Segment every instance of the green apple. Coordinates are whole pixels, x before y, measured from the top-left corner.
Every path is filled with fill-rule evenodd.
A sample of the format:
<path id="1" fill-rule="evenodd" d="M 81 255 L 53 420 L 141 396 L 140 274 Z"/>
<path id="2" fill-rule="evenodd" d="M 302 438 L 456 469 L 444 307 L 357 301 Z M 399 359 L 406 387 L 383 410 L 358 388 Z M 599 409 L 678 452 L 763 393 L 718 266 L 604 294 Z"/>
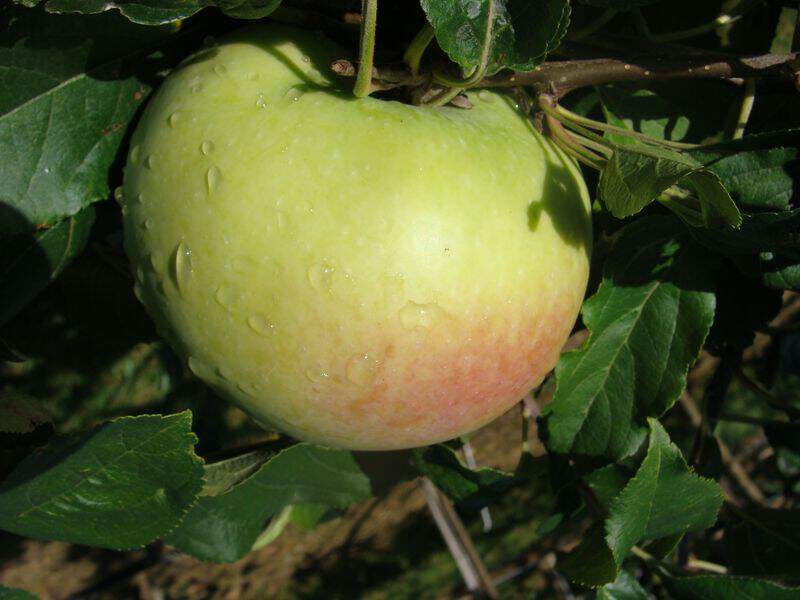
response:
<path id="1" fill-rule="evenodd" d="M 442 441 L 475 430 L 507 410 L 550 372 L 575 321 L 587 284 L 591 238 L 590 204 L 578 167 L 538 132 L 506 96 L 485 90 L 468 93 L 474 108 L 413 106 L 369 97 L 356 100 L 349 91 L 350 82 L 329 74 L 328 64 L 347 53 L 318 34 L 270 25 L 248 28 L 190 58 L 170 74 L 148 106 L 132 138 L 124 179 L 123 207 L 126 249 L 135 271 L 137 293 L 167 339 L 197 376 L 260 422 L 304 440 L 351 449 L 399 449 Z"/>

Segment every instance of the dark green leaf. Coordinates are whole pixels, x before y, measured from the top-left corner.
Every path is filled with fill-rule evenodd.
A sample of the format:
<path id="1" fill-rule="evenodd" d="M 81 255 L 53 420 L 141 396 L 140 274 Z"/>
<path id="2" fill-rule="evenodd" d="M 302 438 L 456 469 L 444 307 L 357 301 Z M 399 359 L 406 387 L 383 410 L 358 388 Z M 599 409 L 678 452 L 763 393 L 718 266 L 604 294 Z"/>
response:
<path id="1" fill-rule="evenodd" d="M 596 470 L 585 476 L 584 479 L 594 493 L 597 499 L 603 507 L 608 508 L 612 502 L 624 488 L 633 474 L 620 466 L 615 464 L 611 464 Z"/>
<path id="2" fill-rule="evenodd" d="M 0 326 L 8 321 L 43 289 L 61 273 L 84 248 L 88 240 L 95 218 L 94 207 L 88 207 L 75 215 L 61 221 L 52 227 L 32 234 L 21 234 L 0 240 Z M 9 210 L 0 204 L 0 214 Z"/>
<path id="3" fill-rule="evenodd" d="M 772 288 L 783 290 L 797 290 L 800 286 L 800 259 L 797 255 L 785 254 L 775 254 L 771 252 L 765 252 L 760 255 L 759 259 L 763 283 Z"/>
<path id="4" fill-rule="evenodd" d="M 343 508 L 354 502 L 367 498 L 371 493 L 369 480 L 357 465 L 350 452 L 324 448 L 302 443 L 283 450 L 265 463 L 249 477 L 228 491 L 215 496 L 201 497 L 177 529 L 164 540 L 182 551 L 204 560 L 214 562 L 228 562 L 236 560 L 249 552 L 271 517 L 290 504 L 305 503 L 323 504 L 336 508 Z"/>
<path id="5" fill-rule="evenodd" d="M 0 208 L 13 214 L 0 220 L 0 235 L 28 233 L 72 215 L 91 203 L 109 196 L 109 169 L 115 159 L 126 128 L 151 89 L 144 80 L 166 65 L 161 61 L 146 56 L 165 40 L 172 29 L 137 26 L 118 15 L 108 14 L 92 16 L 53 16 L 38 10 L 8 7 L 0 13 L 0 70 L 3 74 L 3 84 L 0 88 Z"/>
<path id="6" fill-rule="evenodd" d="M 740 598 L 750 600 L 800 600 L 800 588 L 788 588 L 768 581 L 749 578 L 722 575 L 718 576 L 707 575 L 692 577 L 665 577 L 664 582 L 667 589 L 675 600 L 728 600 Z"/>
<path id="7" fill-rule="evenodd" d="M 668 434 L 657 420 L 649 419 L 650 437 L 647 455 L 633 478 L 611 504 L 605 526 L 606 539 L 617 564 L 621 565 L 631 548 L 642 540 L 651 540 L 671 535 L 704 529 L 711 526 L 715 521 L 722 502 L 722 493 L 716 481 L 699 477 L 689 469 L 679 449 L 671 443 Z"/>
<path id="8" fill-rule="evenodd" d="M 0 393 L 0 433 L 24 434 L 32 432 L 40 425 L 51 422 L 50 416 L 34 398 L 11 390 Z"/>
<path id="9" fill-rule="evenodd" d="M 440 444 L 433 446 L 415 449 L 412 453 L 414 463 L 418 470 L 430 480 L 453 501 L 471 509 L 478 509 L 500 499 L 517 481 L 514 474 L 486 467 L 472 470 L 465 466 L 451 448 Z"/>
<path id="10" fill-rule="evenodd" d="M 313 529 L 325 516 L 333 511 L 327 506 L 323 504 L 302 503 L 292 507 L 291 518 L 291 522 L 300 529 L 307 530 Z"/>
<path id="11" fill-rule="evenodd" d="M 698 240 L 717 252 L 734 255 L 755 254 L 763 252 L 768 252 L 800 258 L 800 208 L 791 211 L 777 212 L 767 212 L 744 216 L 741 229 L 737 231 L 707 230 L 694 232 Z"/>
<path id="12" fill-rule="evenodd" d="M 11 588 L 0 585 L 0 600 L 38 600 L 37 596 L 31 593 L 21 589 Z"/>
<path id="13" fill-rule="evenodd" d="M 137 548 L 167 533 L 175 527 L 202 487 L 202 462 L 192 451 L 197 438 L 191 433 L 191 412 L 185 412 L 164 417 L 156 415 L 120 418 L 105 424 L 77 438 L 62 438 L 23 460 L 0 486 L 0 528 L 22 535 L 118 549 Z"/>
<path id="14" fill-rule="evenodd" d="M 703 221 L 708 224 L 713 223 L 712 216 L 717 215 L 726 223 L 734 227 L 741 226 L 741 215 L 717 176 L 687 155 L 662 148 L 638 146 L 618 147 L 601 173 L 598 189 L 599 196 L 614 216 L 624 218 L 637 213 L 674 185 L 681 183 L 687 185 L 697 193 L 703 213 Z"/>
<path id="15" fill-rule="evenodd" d="M 494 13 L 488 68 L 490 74 L 504 67 L 521 70 L 530 70 L 558 45 L 566 32 L 569 22 L 570 8 L 568 0 L 545 0 L 522 3 L 505 0 L 421 0 L 422 6 L 432 26 L 438 43 L 451 59 L 468 72 L 480 65 L 491 3 Z"/>
<path id="16" fill-rule="evenodd" d="M 726 529 L 724 541 L 733 571 L 738 574 L 766 576 L 789 583 L 800 583 L 800 510 L 756 509 L 745 510 L 736 508 L 735 514 L 739 520 Z"/>
<path id="17" fill-rule="evenodd" d="M 558 569 L 566 575 L 571 581 L 590 587 L 597 587 L 615 581 L 618 575 L 618 568 L 606 543 L 602 523 L 596 523 L 587 530 L 580 544 L 558 563 Z"/>
<path id="18" fill-rule="evenodd" d="M 543 412 L 542 434 L 549 449 L 554 452 L 620 458 L 634 451 L 644 435 L 642 424 L 646 416 L 659 416 L 671 406 L 685 387 L 687 370 L 696 358 L 713 320 L 715 299 L 710 289 L 712 276 L 707 251 L 692 242 L 685 227 L 674 218 L 652 217 L 639 220 L 626 227 L 608 257 L 599 291 L 583 305 L 583 318 L 592 335 L 582 349 L 563 355 L 556 369 L 557 386 L 554 398 Z"/>
<path id="19" fill-rule="evenodd" d="M 249 477 L 259 469 L 275 452 L 268 449 L 261 449 L 231 458 L 206 464 L 205 469 L 205 483 L 200 496 L 217 496 L 228 491 L 233 487 Z"/>
<path id="20" fill-rule="evenodd" d="M 624 571 L 620 571 L 616 581 L 605 585 L 597 591 L 597 600 L 648 600 L 652 597 L 638 582 L 635 577 Z"/>
<path id="21" fill-rule="evenodd" d="M 113 10 L 117 10 L 128 19 L 136 23 L 146 25 L 159 25 L 184 19 L 209 6 L 219 6 L 229 16 L 245 19 L 257 19 L 268 15 L 279 6 L 281 0 L 118 0 L 111 2 L 104 0 L 45 0 L 42 4 L 49 13 L 72 13 L 93 14 Z M 23 0 L 23 4 L 30 6 L 39 4 L 38 0 Z"/>

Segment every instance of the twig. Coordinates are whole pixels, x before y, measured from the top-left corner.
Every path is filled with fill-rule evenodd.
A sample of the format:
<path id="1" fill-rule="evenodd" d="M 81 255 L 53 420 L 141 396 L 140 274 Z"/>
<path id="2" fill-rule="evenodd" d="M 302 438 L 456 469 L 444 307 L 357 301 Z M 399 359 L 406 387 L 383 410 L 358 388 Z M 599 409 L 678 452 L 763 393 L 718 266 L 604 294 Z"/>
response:
<path id="1" fill-rule="evenodd" d="M 733 139 L 741 139 L 744 135 L 745 129 L 751 115 L 755 100 L 756 84 L 754 79 L 747 79 L 745 82 L 745 89 L 737 119 L 731 137 Z"/>
<path id="2" fill-rule="evenodd" d="M 442 494 L 428 478 L 423 478 L 422 484 L 428 506 L 436 524 L 461 574 L 467 588 L 471 592 L 478 592 L 491 599 L 495 599 L 499 597 L 486 568 L 475 548 L 469 535 L 460 519 L 447 498 Z"/>
<path id="3" fill-rule="evenodd" d="M 757 383 L 753 380 L 742 370 L 741 366 L 738 366 L 735 371 L 735 374 L 741 383 L 748 389 L 754 393 L 763 400 L 772 408 L 786 412 L 791 419 L 796 419 L 800 418 L 800 410 L 796 409 L 764 389 Z"/>
<path id="4" fill-rule="evenodd" d="M 371 82 L 372 78 L 371 76 L 373 63 L 377 16 L 377 0 L 362 0 L 362 14 L 363 18 L 361 26 L 359 69 L 357 74 L 353 92 L 356 97 L 364 97 L 370 94 L 372 90 Z"/>
<path id="5" fill-rule="evenodd" d="M 463 436 L 463 440 L 462 449 L 466 464 L 470 469 L 475 470 L 477 469 L 477 465 L 471 444 L 467 436 Z M 485 533 L 492 530 L 493 524 L 490 511 L 488 507 L 481 508 L 480 512 L 483 526 L 483 530 Z"/>
<path id="6" fill-rule="evenodd" d="M 568 33 L 568 38 L 571 40 L 577 40 L 582 39 L 600 30 L 614 18 L 618 13 L 617 9 L 608 8 L 593 21 L 584 27 Z"/>

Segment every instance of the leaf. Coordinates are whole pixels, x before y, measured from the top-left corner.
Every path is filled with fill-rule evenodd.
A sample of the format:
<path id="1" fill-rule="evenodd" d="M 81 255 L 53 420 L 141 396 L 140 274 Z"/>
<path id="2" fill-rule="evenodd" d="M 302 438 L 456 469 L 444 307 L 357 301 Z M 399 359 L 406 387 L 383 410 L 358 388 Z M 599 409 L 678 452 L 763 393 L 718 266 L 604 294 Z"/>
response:
<path id="1" fill-rule="evenodd" d="M 0 321 L 0 326 L 7 322 L 43 289 L 59 275 L 86 246 L 95 220 L 95 212 L 93 207 L 88 207 L 75 215 L 67 218 L 48 229 L 40 231 L 31 236 L 23 234 L 0 240 Z M 4 212 L 1 204 L 0 212 Z"/>
<path id="2" fill-rule="evenodd" d="M 605 541 L 602 523 L 595 523 L 586 531 L 580 544 L 562 559 L 558 563 L 558 569 L 573 582 L 590 587 L 597 587 L 615 581 L 618 575 L 618 568 Z"/>
<path id="3" fill-rule="evenodd" d="M 631 548 L 643 540 L 652 540 L 675 534 L 701 530 L 713 525 L 722 502 L 722 493 L 716 481 L 699 477 L 690 470 L 677 446 L 671 443 L 668 434 L 657 420 L 649 418 L 650 436 L 647 454 L 636 474 L 610 505 L 608 518 L 605 525 L 606 539 L 617 565 L 621 565 Z"/>
<path id="4" fill-rule="evenodd" d="M 249 477 L 259 469 L 275 452 L 268 449 L 261 449 L 223 460 L 205 464 L 205 484 L 200 494 L 202 496 L 217 496 L 226 492 Z"/>
<path id="5" fill-rule="evenodd" d="M 625 487 L 633 474 L 624 469 L 620 466 L 615 464 L 611 464 L 593 471 L 584 477 L 584 479 L 594 493 L 596 498 L 603 507 L 607 508 Z"/>
<path id="6" fill-rule="evenodd" d="M 613 248 L 604 267 L 603 279 L 596 294 L 583 304 L 583 319 L 592 334 L 583 348 L 563 355 L 556 368 L 556 390 L 553 401 L 544 409 L 541 419 L 543 438 L 550 452 L 621 458 L 633 452 L 644 436 L 643 425 L 645 417 L 661 415 L 673 404 L 685 386 L 687 371 L 698 355 L 713 320 L 715 299 L 710 289 L 713 263 L 709 261 L 708 252 L 692 242 L 685 227 L 676 219 L 667 217 L 647 217 L 626 226 Z"/>
<path id="7" fill-rule="evenodd" d="M 118 0 L 111 2 L 104 0 L 46 0 L 42 5 L 49 13 L 71 13 L 94 14 L 115 9 L 129 20 L 142 25 L 160 25 L 184 19 L 189 17 L 208 6 L 219 6 L 225 13 L 234 18 L 255 19 L 265 17 L 276 9 L 280 4 L 280 0 L 186 0 Z M 38 0 L 28 1 L 23 0 L 22 3 L 29 6 L 39 4 Z"/>
<path id="8" fill-rule="evenodd" d="M 152 88 L 144 81 L 167 64 L 166 58 L 148 58 L 148 54 L 166 43 L 172 28 L 137 27 L 118 15 L 74 16 L 53 16 L 38 10 L 10 7 L 0 13 L 0 70 L 3 74 L 3 84 L 0 88 L 0 208 L 14 218 L 0 218 L 0 235 L 28 233 L 73 215 L 91 203 L 109 197 L 109 170 L 116 157 L 127 126 Z"/>
<path id="9" fill-rule="evenodd" d="M 33 397 L 9 390 L 0 395 L 0 433 L 24 434 L 32 432 L 41 425 L 52 422 L 50 416 Z"/>
<path id="10" fill-rule="evenodd" d="M 293 525 L 303 530 L 311 530 L 324 518 L 333 511 L 328 507 L 323 504 L 303 503 L 292 506 L 291 521 Z"/>
<path id="11" fill-rule="evenodd" d="M 186 553 L 210 562 L 230 562 L 240 558 L 249 552 L 271 517 L 290 504 L 313 503 L 339 508 L 369 497 L 371 493 L 369 480 L 359 468 L 350 452 L 319 447 L 302 442 L 280 452 L 261 466 L 256 472 L 228 491 L 218 495 L 201 497 L 189 512 L 178 528 L 165 538 L 166 542 Z"/>
<path id="12" fill-rule="evenodd" d="M 175 527 L 200 490 L 202 483 L 202 462 L 192 451 L 197 438 L 191 433 L 191 412 L 185 412 L 168 416 L 150 415 L 120 418 L 100 426 L 77 438 L 62 438 L 50 444 L 42 451 L 25 458 L 0 485 L 0 528 L 22 536 L 57 540 L 121 550 L 140 547 L 165 534 Z"/>
<path id="13" fill-rule="evenodd" d="M 734 513 L 739 519 L 733 524 L 727 527 L 724 539 L 727 552 L 733 570 L 736 574 L 765 576 L 789 583 L 800 583 L 800 564 L 798 560 L 800 553 L 800 510 L 756 509 L 736 509 Z"/>
<path id="14" fill-rule="evenodd" d="M 596 600 L 648 600 L 652 597 L 638 582 L 635 577 L 625 571 L 620 571 L 616 581 L 605 585 L 597 591 Z"/>
<path id="15" fill-rule="evenodd" d="M 692 152 L 693 157 L 704 164 L 718 176 L 737 204 L 747 209 L 761 210 L 766 209 L 788 209 L 793 193 L 793 178 L 787 171 L 788 166 L 797 161 L 798 152 L 796 148 L 779 147 L 762 150 L 751 150 L 730 155 L 708 152 Z"/>
<path id="16" fill-rule="evenodd" d="M 800 258 L 784 255 L 777 255 L 770 252 L 760 254 L 760 264 L 762 272 L 762 279 L 765 285 L 776 289 L 785 290 L 795 290 L 800 288 Z"/>
<path id="17" fill-rule="evenodd" d="M 768 581 L 741 577 L 722 575 L 718 576 L 706 575 L 705 576 L 683 577 L 664 576 L 664 583 L 671 596 L 676 600 L 729 600 L 735 598 L 741 598 L 749 600 L 800 600 L 800 588 L 788 588 Z"/>
<path id="18" fill-rule="evenodd" d="M 510 488 L 524 481 L 528 481 L 538 473 L 543 473 L 537 467 L 541 464 L 527 465 L 527 472 L 514 474 L 491 468 L 484 467 L 473 470 L 466 467 L 452 449 L 441 444 L 428 447 L 413 449 L 412 454 L 413 462 L 419 471 L 431 481 L 454 502 L 467 509 L 477 510 L 502 498 Z"/>
<path id="19" fill-rule="evenodd" d="M 421 0 L 422 7 L 433 28 L 438 44 L 451 59 L 469 73 L 480 64 L 482 55 L 490 4 L 494 11 L 490 52 L 487 73 L 491 74 L 504 67 L 519 70 L 532 70 L 535 65 L 543 61 L 545 55 L 557 47 L 566 32 L 569 22 L 570 8 L 568 0 L 544 0 L 522 3 L 502 0 Z"/>
<path id="20" fill-rule="evenodd" d="M 610 8 L 620 11 L 629 11 L 639 7 L 650 5 L 660 1 L 661 0 L 584 0 L 584 3 L 594 6 Z"/>
<path id="21" fill-rule="evenodd" d="M 0 600 L 38 600 L 37 596 L 24 590 L 4 586 L 0 584 Z"/>
<path id="22" fill-rule="evenodd" d="M 634 147 L 623 147 L 617 146 L 611 158 L 601 172 L 598 193 L 601 199 L 615 217 L 624 218 L 637 213 L 674 185 L 682 183 L 693 189 L 697 194 L 703 211 L 704 223 L 709 224 L 713 222 L 711 218 L 715 213 L 726 223 L 734 227 L 741 226 L 741 214 L 717 176 L 687 155 L 662 148 L 638 146 Z"/>
<path id="23" fill-rule="evenodd" d="M 738 231 L 708 230 L 692 232 L 700 242 L 719 253 L 734 255 L 756 254 L 764 252 L 768 252 L 800 258 L 800 208 L 791 211 L 775 212 L 765 212 L 744 216 L 742 226 Z"/>

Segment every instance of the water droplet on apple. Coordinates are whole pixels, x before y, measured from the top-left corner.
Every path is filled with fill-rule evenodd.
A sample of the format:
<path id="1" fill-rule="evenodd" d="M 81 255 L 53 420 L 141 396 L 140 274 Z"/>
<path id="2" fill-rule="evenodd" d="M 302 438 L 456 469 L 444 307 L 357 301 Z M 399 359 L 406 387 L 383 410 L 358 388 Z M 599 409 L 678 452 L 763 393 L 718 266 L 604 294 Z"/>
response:
<path id="1" fill-rule="evenodd" d="M 304 92 L 299 86 L 294 86 L 289 88 L 286 92 L 284 96 L 287 100 L 294 102 L 298 101 L 302 96 Z"/>
<path id="2" fill-rule="evenodd" d="M 155 156 L 151 154 L 146 158 L 145 162 L 145 166 L 149 169 L 153 169 L 156 163 L 156 161 Z"/>
<path id="3" fill-rule="evenodd" d="M 213 67 L 213 70 L 215 74 L 221 77 L 226 75 L 227 73 L 227 68 L 223 65 L 220 64 Z"/>
<path id="4" fill-rule="evenodd" d="M 214 151 L 214 145 L 213 141 L 209 140 L 204 140 L 200 146 L 200 150 L 203 155 L 207 156 Z"/>
<path id="5" fill-rule="evenodd" d="M 144 282 L 144 269 L 140 266 L 138 266 L 136 270 L 136 276 L 137 280 L 140 284 Z"/>
<path id="6" fill-rule="evenodd" d="M 174 277 L 176 286 L 179 292 L 184 293 L 186 290 L 193 271 L 192 256 L 192 252 L 185 242 L 181 241 L 176 248 L 173 259 L 174 267 Z"/>
<path id="7" fill-rule="evenodd" d="M 257 72 L 251 71 L 244 76 L 248 80 L 253 81 L 257 80 L 259 76 Z"/>
<path id="8" fill-rule="evenodd" d="M 140 148 L 137 144 L 131 148 L 129 159 L 132 165 L 138 164 L 140 152 Z"/>
<path id="9" fill-rule="evenodd" d="M 305 374 L 310 381 L 314 383 L 321 383 L 325 381 L 329 378 L 329 375 L 325 369 L 317 368 L 313 368 L 307 370 Z"/>
<path id="10" fill-rule="evenodd" d="M 141 193 L 136 194 L 133 199 L 138 204 L 139 204 L 143 203 L 144 199 L 144 197 L 143 193 L 139 192 Z"/>
<path id="11" fill-rule="evenodd" d="M 284 211 L 278 210 L 276 213 L 276 219 L 279 232 L 284 233 L 287 231 L 289 224 L 289 219 L 287 215 L 286 215 Z"/>
<path id="12" fill-rule="evenodd" d="M 145 230 L 147 230 L 151 229 L 154 223 L 152 218 L 146 218 L 143 223 L 143 226 Z"/>
<path id="13" fill-rule="evenodd" d="M 420 329 L 429 329 L 438 322 L 442 318 L 444 311 L 436 303 L 421 304 L 410 301 L 399 311 L 399 316 L 401 324 L 404 328 L 409 330 Z"/>
<path id="14" fill-rule="evenodd" d="M 233 292 L 229 287 L 224 284 L 220 284 L 217 288 L 214 296 L 217 303 L 224 308 L 229 310 L 234 302 L 234 296 Z"/>
<path id="15" fill-rule="evenodd" d="M 212 370 L 206 363 L 194 357 L 190 356 L 188 359 L 188 365 L 191 372 L 200 379 L 207 380 L 212 378 Z"/>
<path id="16" fill-rule="evenodd" d="M 368 354 L 364 353 L 351 356 L 347 363 L 345 371 L 348 381 L 359 386 L 367 386 L 374 380 L 379 366 L 379 361 Z"/>
<path id="17" fill-rule="evenodd" d="M 332 282 L 335 267 L 326 262 L 319 263 L 315 263 L 308 268 L 307 277 L 310 284 L 315 290 L 330 289 Z"/>
<path id="18" fill-rule="evenodd" d="M 303 55 L 301 59 L 304 63 L 310 63 L 310 57 L 307 55 Z"/>
<path id="19" fill-rule="evenodd" d="M 256 333 L 263 336 L 267 336 L 275 332 L 275 327 L 273 323 L 261 315 L 252 315 L 247 319 L 247 323 L 250 329 Z"/>
<path id="20" fill-rule="evenodd" d="M 138 301 L 142 304 L 144 304 L 143 296 L 143 292 L 141 287 L 139 283 L 135 283 L 134 288 L 134 294 Z"/>
<path id="21" fill-rule="evenodd" d="M 181 117 L 180 118 L 180 113 L 179 111 L 175 111 L 169 116 L 167 120 L 169 126 L 174 128 L 177 124 Z"/>
<path id="22" fill-rule="evenodd" d="M 220 378 L 226 381 L 230 381 L 233 377 L 233 373 L 229 368 L 224 366 L 219 366 L 216 371 Z"/>
<path id="23" fill-rule="evenodd" d="M 115 188 L 114 193 L 114 198 L 117 203 L 121 206 L 124 204 L 124 195 L 122 186 L 119 186 Z"/>
<path id="24" fill-rule="evenodd" d="M 209 194 L 213 193 L 218 188 L 221 175 L 219 168 L 215 166 L 211 166 L 207 171 L 206 176 L 206 184 L 207 190 Z"/>
<path id="25" fill-rule="evenodd" d="M 259 92 L 258 94 L 257 92 L 255 103 L 256 107 L 261 108 L 265 108 L 269 107 L 265 99 L 263 92 Z"/>
<path id="26" fill-rule="evenodd" d="M 159 274 L 161 270 L 161 263 L 162 265 L 161 258 L 155 253 L 153 253 L 148 256 L 149 263 L 151 267 L 155 273 Z"/>

